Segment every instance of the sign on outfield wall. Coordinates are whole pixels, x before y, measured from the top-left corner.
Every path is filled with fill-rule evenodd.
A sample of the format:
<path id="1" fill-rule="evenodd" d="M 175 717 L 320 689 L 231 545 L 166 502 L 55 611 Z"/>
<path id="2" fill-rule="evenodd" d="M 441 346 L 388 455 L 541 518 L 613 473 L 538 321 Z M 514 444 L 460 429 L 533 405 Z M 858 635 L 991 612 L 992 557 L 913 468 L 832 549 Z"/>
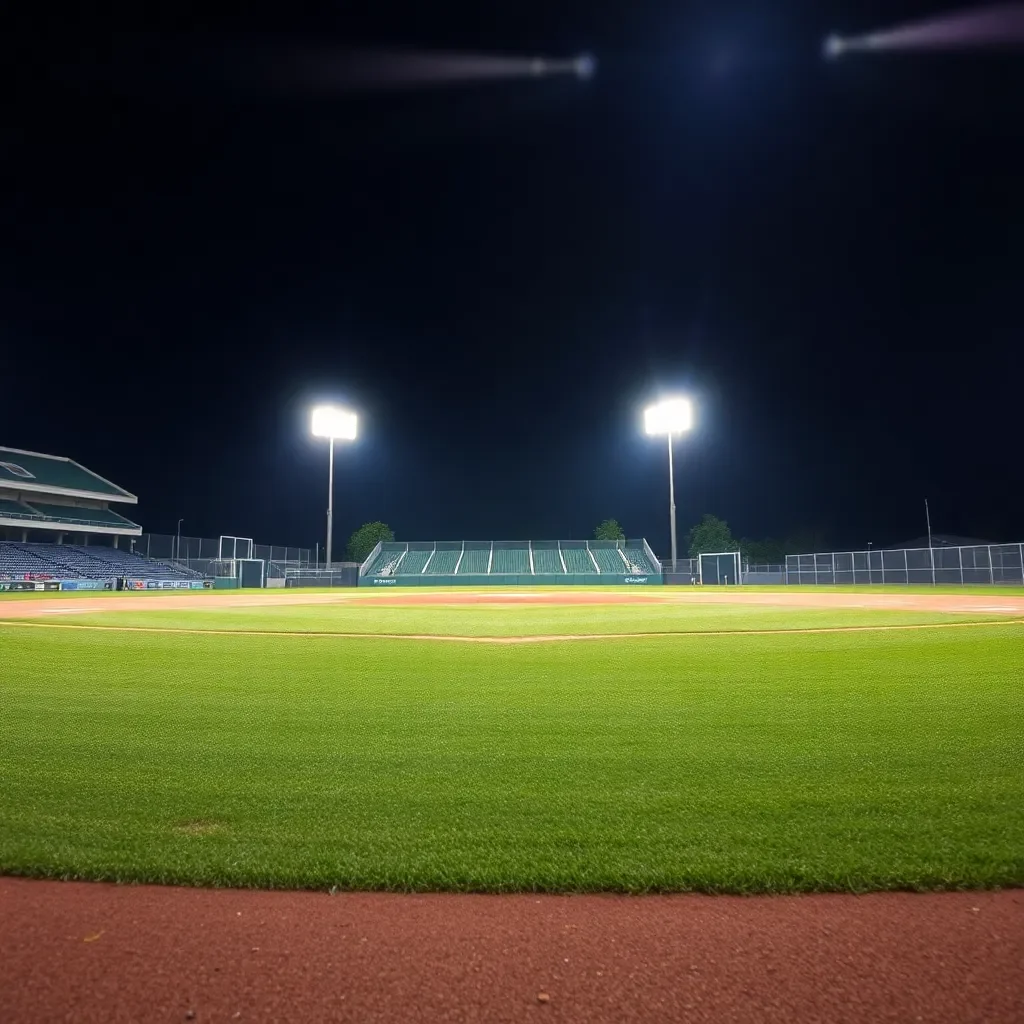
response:
<path id="1" fill-rule="evenodd" d="M 60 582 L 60 589 L 63 591 L 85 591 L 108 590 L 113 589 L 113 582 L 109 580 L 65 580 Z"/>
<path id="2" fill-rule="evenodd" d="M 60 588 L 60 582 L 56 580 L 39 581 L 19 580 L 12 580 L 10 581 L 0 581 L 0 591 L 11 592 L 42 591 L 58 591 Z"/>
<path id="3" fill-rule="evenodd" d="M 212 580 L 146 580 L 128 579 L 125 584 L 125 589 L 132 590 L 195 590 L 212 589 Z"/>
<path id="4" fill-rule="evenodd" d="M 513 586 L 541 587 L 546 586 L 586 586 L 601 585 L 654 586 L 663 584 L 662 574 L 639 574 L 623 575 L 580 573 L 551 573 L 547 574 L 478 574 L 438 575 L 360 576 L 358 582 L 360 586 L 387 586 L 391 587 L 428 586 L 464 586 L 468 587 Z"/>

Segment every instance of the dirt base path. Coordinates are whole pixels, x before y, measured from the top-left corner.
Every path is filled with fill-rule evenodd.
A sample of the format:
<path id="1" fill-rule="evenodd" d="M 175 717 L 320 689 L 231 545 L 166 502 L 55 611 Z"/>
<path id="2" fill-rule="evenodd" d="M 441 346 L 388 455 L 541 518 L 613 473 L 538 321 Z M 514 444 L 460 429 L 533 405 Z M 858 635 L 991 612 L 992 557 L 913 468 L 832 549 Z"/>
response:
<path id="1" fill-rule="evenodd" d="M 579 897 L 280 893 L 142 887 L 0 879 L 0 1016 L 13 1022 L 74 1021 L 80 1024 L 152 1021 L 247 1022 L 554 1022 L 573 1024 L 720 1022 L 784 1024 L 894 1022 L 1017 1024 L 1024 1019 L 1024 892 L 780 897 Z"/>
<path id="2" fill-rule="evenodd" d="M 174 611 L 182 610 L 215 612 L 224 609 L 305 605 L 343 605 L 394 607 L 441 606 L 484 606 L 501 607 L 548 606 L 732 604 L 799 608 L 896 610 L 1024 617 L 1024 597 L 994 592 L 990 595 L 960 594 L 866 593 L 786 591 L 746 591 L 741 588 L 714 590 L 693 588 L 659 591 L 648 587 L 641 592 L 625 589 L 621 592 L 570 591 L 526 592 L 491 591 L 439 592 L 425 588 L 411 592 L 366 594 L 364 589 L 354 588 L 337 593 L 304 593 L 300 591 L 206 592 L 183 594 L 108 595 L 103 597 L 60 597 L 26 600 L 0 601 L 0 619 L 15 619 L 69 616 L 101 612 Z"/>

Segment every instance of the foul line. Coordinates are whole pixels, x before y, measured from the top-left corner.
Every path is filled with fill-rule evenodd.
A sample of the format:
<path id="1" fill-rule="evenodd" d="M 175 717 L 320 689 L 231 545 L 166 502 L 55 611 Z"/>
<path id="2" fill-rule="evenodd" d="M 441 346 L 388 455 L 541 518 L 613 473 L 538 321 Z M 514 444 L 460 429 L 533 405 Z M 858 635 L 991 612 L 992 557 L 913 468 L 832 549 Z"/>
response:
<path id="1" fill-rule="evenodd" d="M 377 639 L 498 644 L 523 644 L 552 642 L 670 637 L 698 637 L 804 635 L 839 633 L 927 630 L 991 626 L 1024 625 L 1023 619 L 1005 619 L 942 623 L 824 627 L 760 630 L 700 630 L 620 633 L 505 636 L 501 637 L 424 634 L 357 633 L 347 632 L 262 630 L 226 630 L 162 627 L 120 626 L 58 622 L 38 622 L 15 619 L 0 619 L 0 626 L 49 629 L 189 635 L 352 639 Z"/>

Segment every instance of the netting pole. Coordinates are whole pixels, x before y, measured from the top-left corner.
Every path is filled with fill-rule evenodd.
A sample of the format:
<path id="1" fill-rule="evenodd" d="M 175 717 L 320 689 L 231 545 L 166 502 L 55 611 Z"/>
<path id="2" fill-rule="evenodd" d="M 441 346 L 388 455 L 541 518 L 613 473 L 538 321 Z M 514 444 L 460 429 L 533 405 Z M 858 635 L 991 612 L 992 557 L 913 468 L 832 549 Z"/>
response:
<path id="1" fill-rule="evenodd" d="M 987 548 L 989 561 L 990 579 L 990 584 L 994 586 L 994 572 L 992 554 L 992 549 L 990 544 Z"/>

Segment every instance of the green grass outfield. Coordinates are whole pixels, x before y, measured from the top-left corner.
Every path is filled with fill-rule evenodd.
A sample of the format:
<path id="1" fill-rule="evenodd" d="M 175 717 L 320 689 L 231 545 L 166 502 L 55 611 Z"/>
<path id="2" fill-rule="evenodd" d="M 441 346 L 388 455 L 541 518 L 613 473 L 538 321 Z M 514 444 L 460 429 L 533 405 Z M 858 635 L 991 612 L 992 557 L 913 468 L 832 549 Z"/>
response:
<path id="1" fill-rule="evenodd" d="M 1001 624 L 900 631 L 673 636 L 501 645 L 301 635 L 327 616 L 349 622 L 387 615 L 393 632 L 430 630 L 458 636 L 563 632 L 563 613 L 592 632 L 657 631 L 663 608 L 297 608 L 227 609 L 210 600 L 209 611 L 117 613 L 62 618 L 61 625 L 99 623 L 249 630 L 285 628 L 296 635 L 154 633 L 0 624 L 0 872 L 26 875 L 249 886 L 485 890 L 692 890 L 746 892 L 1023 885 L 1024 877 L 1024 625 Z M 693 606 L 669 609 L 675 629 L 714 630 L 728 614 L 732 627 L 773 629 L 826 613 L 837 624 L 905 625 L 923 617 L 909 613 Z"/>

